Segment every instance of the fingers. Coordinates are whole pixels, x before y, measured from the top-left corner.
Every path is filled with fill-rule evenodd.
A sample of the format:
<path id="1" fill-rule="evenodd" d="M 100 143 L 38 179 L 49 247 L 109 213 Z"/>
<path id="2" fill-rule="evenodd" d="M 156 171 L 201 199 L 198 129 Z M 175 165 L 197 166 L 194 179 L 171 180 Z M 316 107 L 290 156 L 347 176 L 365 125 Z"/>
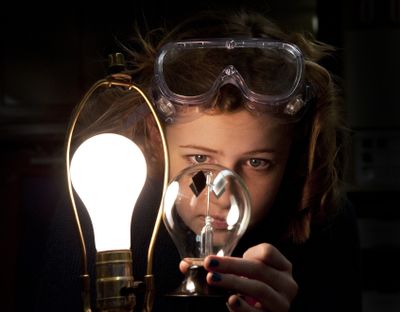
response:
<path id="1" fill-rule="evenodd" d="M 179 264 L 179 268 L 182 273 L 185 274 L 188 270 L 190 267 L 190 263 L 184 259 L 182 259 Z"/>
<path id="2" fill-rule="evenodd" d="M 232 311 L 258 311 L 281 312 L 288 311 L 291 303 L 298 291 L 298 287 L 292 276 L 292 264 L 274 246 L 264 243 L 248 249 L 243 256 L 243 258 L 210 256 L 206 257 L 204 261 L 204 268 L 210 272 L 207 275 L 207 282 L 211 285 L 232 290 L 241 296 L 235 295 L 230 297 L 227 303 L 228 308 Z M 192 264 L 184 259 L 180 263 L 180 269 L 184 274 Z"/>
<path id="3" fill-rule="evenodd" d="M 291 263 L 287 260 L 277 248 L 272 245 L 265 243 L 260 244 L 249 248 L 243 255 L 243 259 L 251 259 L 258 260 L 270 266 L 272 266 L 279 270 L 287 271 L 291 273 L 292 271 L 292 267 Z"/>
<path id="4" fill-rule="evenodd" d="M 240 299 L 243 309 L 243 305 L 257 307 L 262 307 L 272 311 L 287 311 L 289 308 L 291 300 L 281 294 L 265 283 L 257 280 L 241 277 L 231 274 L 222 274 L 215 272 L 210 272 L 207 276 L 207 281 L 210 285 L 225 288 L 229 288 L 241 294 L 251 296 L 246 300 Z M 230 304 L 228 299 L 229 306 L 233 305 L 233 309 L 240 311 L 237 306 L 238 303 L 234 304 L 232 301 Z"/>
<path id="5" fill-rule="evenodd" d="M 261 280 L 272 285 L 275 285 L 274 288 L 281 288 L 285 286 L 280 286 L 281 282 L 281 272 L 273 267 L 267 266 L 260 261 L 229 257 L 218 258 L 213 256 L 211 256 L 205 259 L 205 268 L 210 271 L 214 271 L 222 273 L 228 273 L 246 277 L 252 279 L 256 279 Z"/>
<path id="6" fill-rule="evenodd" d="M 260 304 L 258 303 L 254 304 L 250 304 L 244 299 L 237 295 L 233 295 L 228 298 L 228 300 L 226 304 L 230 312 L 239 312 L 244 311 L 249 312 L 259 312 L 262 308 Z M 269 311 L 271 310 L 266 310 Z"/>
<path id="7" fill-rule="evenodd" d="M 237 275 L 237 277 L 245 277 L 252 280 L 257 280 L 270 286 L 269 287 L 278 292 L 286 295 L 289 299 L 293 299 L 293 298 L 297 292 L 297 285 L 294 281 L 291 274 L 291 264 L 285 264 L 286 271 L 276 269 L 276 268 L 265 263 L 259 260 L 251 259 L 245 259 L 230 257 L 220 257 L 210 256 L 205 259 L 204 265 L 206 269 L 213 272 L 226 273 Z"/>
<path id="8" fill-rule="evenodd" d="M 291 302 L 297 294 L 298 287 L 292 276 L 292 265 L 276 248 L 268 244 L 260 244 L 247 250 L 243 258 L 210 256 L 205 259 L 204 264 L 205 268 L 210 271 L 207 276 L 207 282 L 214 286 L 230 289 L 244 296 L 245 298 L 233 297 L 228 301 L 228 305 L 231 311 L 256 311 L 260 309 L 273 312 L 288 311 Z M 236 306 L 241 303 L 240 307 Z"/>

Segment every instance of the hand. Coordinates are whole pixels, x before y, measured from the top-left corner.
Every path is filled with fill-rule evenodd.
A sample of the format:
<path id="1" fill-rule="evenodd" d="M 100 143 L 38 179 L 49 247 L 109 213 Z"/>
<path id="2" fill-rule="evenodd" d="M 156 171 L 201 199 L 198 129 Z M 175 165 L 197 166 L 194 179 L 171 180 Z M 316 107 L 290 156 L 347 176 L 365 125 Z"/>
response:
<path id="1" fill-rule="evenodd" d="M 233 290 L 238 293 L 229 297 L 227 302 L 228 308 L 232 311 L 258 311 L 279 312 L 288 311 L 292 300 L 296 296 L 298 287 L 292 276 L 292 265 L 275 247 L 269 244 L 263 243 L 250 248 L 244 253 L 243 258 L 229 257 L 208 256 L 204 261 L 204 266 L 209 272 L 207 276 L 207 282 L 211 285 L 228 289 Z M 183 272 L 187 269 L 187 264 L 182 260 L 180 267 Z"/>

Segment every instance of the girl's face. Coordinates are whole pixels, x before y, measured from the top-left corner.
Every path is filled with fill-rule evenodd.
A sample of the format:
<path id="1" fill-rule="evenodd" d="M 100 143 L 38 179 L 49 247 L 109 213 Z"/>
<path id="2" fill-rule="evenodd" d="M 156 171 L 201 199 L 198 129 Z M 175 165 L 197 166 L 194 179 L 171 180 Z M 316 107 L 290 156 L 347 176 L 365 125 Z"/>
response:
<path id="1" fill-rule="evenodd" d="M 190 122 L 174 124 L 167 126 L 166 133 L 169 148 L 170 162 L 170 174 L 173 178 L 182 170 L 192 164 L 205 163 L 212 163 L 219 164 L 232 170 L 239 174 L 245 182 L 250 193 L 252 205 L 250 227 L 265 217 L 272 206 L 282 179 L 289 154 L 292 138 L 289 126 L 278 122 L 272 117 L 266 114 L 256 116 L 245 110 L 242 110 L 234 113 L 209 115 L 205 114 Z"/>

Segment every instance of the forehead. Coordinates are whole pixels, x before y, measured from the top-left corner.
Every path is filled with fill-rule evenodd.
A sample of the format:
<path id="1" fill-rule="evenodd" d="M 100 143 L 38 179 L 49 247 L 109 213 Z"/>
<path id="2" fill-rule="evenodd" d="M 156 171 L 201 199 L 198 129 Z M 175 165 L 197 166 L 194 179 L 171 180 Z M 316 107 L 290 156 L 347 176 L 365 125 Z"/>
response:
<path id="1" fill-rule="evenodd" d="M 222 149 L 235 151 L 240 150 L 246 150 L 272 148 L 277 149 L 285 143 L 290 142 L 291 138 L 289 125 L 280 123 L 274 118 L 267 114 L 254 115 L 246 110 L 241 110 L 237 112 L 211 115 L 203 114 L 199 117 L 189 122 L 172 124 L 167 127 L 167 132 L 168 140 L 171 145 L 197 145 L 197 144 L 218 150 Z"/>

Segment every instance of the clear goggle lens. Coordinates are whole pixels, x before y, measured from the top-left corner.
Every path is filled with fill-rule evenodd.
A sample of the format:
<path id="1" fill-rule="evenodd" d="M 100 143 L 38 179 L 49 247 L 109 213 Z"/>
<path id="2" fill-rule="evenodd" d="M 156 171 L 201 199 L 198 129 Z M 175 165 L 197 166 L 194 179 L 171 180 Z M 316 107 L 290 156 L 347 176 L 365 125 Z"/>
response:
<path id="1" fill-rule="evenodd" d="M 246 99 L 256 104 L 260 110 L 277 110 L 278 106 L 289 102 L 302 91 L 304 64 L 302 54 L 296 46 L 287 43 L 257 39 L 245 40 L 221 39 L 212 41 L 202 40 L 170 43 L 162 49 L 157 60 L 155 71 L 157 87 L 162 96 L 175 105 L 203 105 L 209 103 L 223 85 L 232 84 L 239 88 Z"/>

